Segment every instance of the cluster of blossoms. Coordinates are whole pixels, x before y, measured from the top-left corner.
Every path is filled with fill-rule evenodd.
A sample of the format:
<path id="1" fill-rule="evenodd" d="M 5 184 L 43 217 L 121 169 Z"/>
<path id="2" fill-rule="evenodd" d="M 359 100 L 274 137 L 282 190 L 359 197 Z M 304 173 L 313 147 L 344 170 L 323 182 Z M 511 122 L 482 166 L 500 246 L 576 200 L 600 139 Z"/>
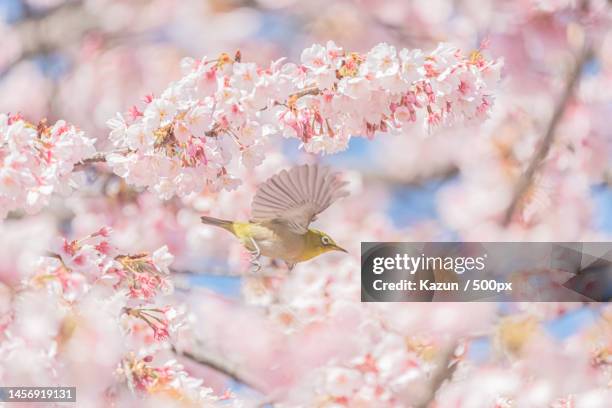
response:
<path id="1" fill-rule="evenodd" d="M 165 246 L 150 254 L 122 255 L 109 243 L 111 229 L 103 228 L 81 240 L 61 240 L 53 254 L 41 258 L 30 276 L 25 277 L 0 312 L 0 379 L 6 384 L 13 382 L 52 384 L 59 379 L 73 378 L 76 385 L 89 389 L 99 389 L 100 394 L 95 397 L 99 406 L 132 398 L 134 394 L 144 398 L 159 398 L 179 401 L 195 405 L 214 402 L 227 397 L 215 397 L 209 388 L 202 386 L 202 380 L 190 377 L 169 351 L 171 342 L 185 322 L 186 316 L 181 305 L 163 304 L 163 295 L 171 293 L 168 266 L 174 259 Z M 94 347 L 101 353 L 99 358 L 83 358 L 83 354 Z M 23 364 L 23 356 L 36 364 L 31 365 Z M 101 372 L 100 377 L 91 378 L 91 372 Z"/>
<path id="2" fill-rule="evenodd" d="M 416 405 L 423 397 L 414 391 L 424 388 L 426 378 L 431 375 L 437 365 L 435 358 L 439 351 L 435 341 L 416 338 L 389 332 L 383 329 L 377 335 L 378 341 L 368 347 L 368 351 L 346 361 L 333 361 L 314 371 L 307 382 L 300 384 L 291 400 L 293 404 L 308 402 L 308 404 L 323 407 L 351 407 L 355 406 L 394 407 L 405 407 L 408 401 Z M 410 396 L 406 395 L 406 390 L 410 390 Z"/>
<path id="3" fill-rule="evenodd" d="M 149 395 L 160 395 L 169 400 L 178 400 L 182 406 L 215 406 L 214 403 L 222 401 L 223 406 L 231 407 L 233 401 L 225 403 L 232 396 L 229 392 L 221 396 L 215 396 L 210 388 L 202 387 L 202 381 L 190 376 L 176 360 L 169 360 L 164 365 L 155 367 L 150 364 L 153 359 L 150 355 L 140 359 L 132 355 L 122 361 L 122 366 L 117 372 L 128 377 L 128 385 L 132 392 L 136 391 Z"/>
<path id="4" fill-rule="evenodd" d="M 290 388 L 289 397 L 280 406 L 315 406 L 331 408 L 361 406 L 390 407 L 423 406 L 423 400 L 432 399 L 437 406 L 475 407 L 479 408 L 537 406 L 564 407 L 602 407 L 610 405 L 610 321 L 607 315 L 593 327 L 603 333 L 590 333 L 561 340 L 552 338 L 546 331 L 544 321 L 562 316 L 580 305 L 528 304 L 526 309 L 501 318 L 495 304 L 466 304 L 459 308 L 451 304 L 359 304 L 355 297 L 358 293 L 358 277 L 350 278 L 345 274 L 357 266 L 357 261 L 347 260 L 340 263 L 317 260 L 313 268 L 302 267 L 299 275 L 287 277 L 273 285 L 264 283 L 255 292 L 252 281 L 248 289 L 249 299 L 267 305 L 273 319 L 297 337 L 307 337 L 320 330 L 339 330 L 354 336 L 342 336 L 341 350 L 335 350 L 325 364 L 313 367 Z M 434 397 L 426 392 L 437 372 L 446 368 L 448 372 Z M 445 349 L 453 351 L 446 361 L 442 358 Z M 447 344 L 457 344 L 453 350 Z M 464 319 L 468 314 L 474 319 Z"/>
<path id="5" fill-rule="evenodd" d="M 113 290 L 125 290 L 127 298 L 150 300 L 160 294 L 172 292 L 172 287 L 168 267 L 173 259 L 166 246 L 158 249 L 151 255 L 145 253 L 134 255 L 120 255 L 108 240 L 111 230 L 106 227 L 82 239 L 69 241 L 64 239 L 58 247 L 57 257 L 48 257 L 43 259 L 44 269 L 44 276 L 52 276 L 61 286 L 63 295 L 67 296 L 72 293 L 69 289 L 81 288 L 76 293 L 86 293 L 92 279 L 96 282 L 102 280 L 112 285 Z M 75 298 L 74 293 L 70 297 Z"/>
<path id="6" fill-rule="evenodd" d="M 249 301 L 266 305 L 272 319 L 286 331 L 299 337 L 327 324 L 342 331 L 348 330 L 358 334 L 350 341 L 344 337 L 341 351 L 323 365 L 312 369 L 304 378 L 293 385 L 285 406 L 353 407 L 358 406 L 393 407 L 418 406 L 426 396 L 423 391 L 431 387 L 430 378 L 449 361 L 440 361 L 449 340 L 469 335 L 487 325 L 493 315 L 492 305 L 476 305 L 471 312 L 479 317 L 478 323 L 462 324 L 451 308 L 443 305 L 434 310 L 430 307 L 421 310 L 396 304 L 380 305 L 359 304 L 359 288 L 358 275 L 354 273 L 357 261 L 350 258 L 340 263 L 318 260 L 314 268 L 302 268 L 300 277 L 286 277 L 273 282 L 266 278 L 248 280 L 245 289 Z M 460 341 L 450 364 L 458 364 L 466 349 Z"/>
<path id="7" fill-rule="evenodd" d="M 300 64 L 275 61 L 268 67 L 242 62 L 239 52 L 234 58 L 224 54 L 213 60 L 184 60 L 185 76 L 172 84 L 158 97 L 146 96 L 144 107 L 134 106 L 127 113 L 109 121 L 110 137 L 117 151 L 106 159 L 113 171 L 133 185 L 150 188 L 163 198 L 203 191 L 205 187 L 214 190 L 235 188 L 239 182 L 231 173 L 232 158 L 238 156 L 245 167 L 252 168 L 263 162 L 267 137 L 278 134 L 299 139 L 306 151 L 314 153 L 332 153 L 345 149 L 352 136 L 372 137 L 377 133 L 399 132 L 414 122 L 421 121 L 428 129 L 457 122 L 472 122 L 486 117 L 492 105 L 491 90 L 499 78 L 501 62 L 488 60 L 477 50 L 465 57 L 458 49 L 444 44 L 428 54 L 417 49 L 397 51 L 394 47 L 383 43 L 364 54 L 348 52 L 330 42 L 325 46 L 315 45 L 303 51 Z"/>
<path id="8" fill-rule="evenodd" d="M 8 212 L 21 209 L 32 215 L 48 204 L 52 193 L 67 194 L 77 185 L 77 178 L 72 172 L 75 164 L 95 153 L 94 140 L 85 136 L 81 131 L 63 121 L 59 121 L 52 126 L 42 122 L 37 125 L 28 122 L 19 116 L 10 116 L 0 113 L 0 219 L 5 218 Z"/>

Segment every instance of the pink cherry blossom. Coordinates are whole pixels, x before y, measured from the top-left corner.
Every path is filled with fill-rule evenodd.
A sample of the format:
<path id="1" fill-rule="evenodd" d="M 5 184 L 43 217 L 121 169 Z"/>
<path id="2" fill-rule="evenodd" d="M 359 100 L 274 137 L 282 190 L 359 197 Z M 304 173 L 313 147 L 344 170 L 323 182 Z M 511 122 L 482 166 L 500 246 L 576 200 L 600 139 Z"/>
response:
<path id="1" fill-rule="evenodd" d="M 50 381 L 54 378 L 68 378 L 79 374 L 84 362 L 83 355 L 94 340 L 107 339 L 101 346 L 100 360 L 90 360 L 84 365 L 90 370 L 103 369 L 108 375 L 80 377 L 77 386 L 88 386 L 93 393 L 98 387 L 100 400 L 119 401 L 124 397 L 107 392 L 117 380 L 127 384 L 127 388 L 144 398 L 165 392 L 175 399 L 210 404 L 222 400 L 202 385 L 202 381 L 192 377 L 174 360 L 164 352 L 171 337 L 176 335 L 183 325 L 186 312 L 182 305 L 157 305 L 162 301 L 160 289 L 171 289 L 167 275 L 172 256 L 164 246 L 151 254 L 121 255 L 106 241 L 113 235 L 108 227 L 104 227 L 80 240 L 59 239 L 55 255 L 41 258 L 12 301 L 12 312 L 4 316 L 1 338 L 0 378 L 4 382 L 15 379 L 29 382 L 36 378 Z M 12 373 L 4 370 L 15 366 L 25 353 L 30 363 Z"/>
<path id="2" fill-rule="evenodd" d="M 63 121 L 56 122 L 52 127 L 43 122 L 35 125 L 26 121 L 18 115 L 9 116 L 2 113 L 0 117 L 0 218 L 4 218 L 9 211 L 22 210 L 29 214 L 36 213 L 49 204 L 51 197 L 54 193 L 65 195 L 79 185 L 79 174 L 73 173 L 74 165 L 95 153 L 94 140 L 85 136 L 81 131 Z"/>
<path id="3" fill-rule="evenodd" d="M 315 45 L 303 51 L 300 64 L 277 61 L 267 67 L 237 61 L 225 53 L 214 59 L 186 60 L 183 64 L 184 76 L 135 111 L 143 113 L 124 118 L 121 114 L 110 121 L 111 137 L 117 152 L 108 156 L 107 161 L 113 171 L 135 186 L 149 188 L 165 199 L 201 191 L 205 188 L 213 190 L 234 188 L 238 182 L 232 175 L 234 158 L 239 158 L 242 165 L 250 169 L 262 164 L 268 139 L 276 134 L 299 139 L 305 151 L 316 153 L 333 153 L 346 149 L 351 137 L 400 132 L 411 123 L 419 120 L 431 131 L 442 125 L 481 120 L 487 116 L 492 104 L 492 92 L 499 78 L 501 61 L 485 59 L 478 51 L 466 57 L 457 48 L 443 44 L 429 54 L 416 50 L 402 50 L 398 53 L 394 47 L 383 43 L 364 54 L 346 51 L 329 41 L 325 46 Z"/>
<path id="4" fill-rule="evenodd" d="M 609 126 L 612 92 L 612 9 L 607 0 L 473 0 L 251 1 L 13 0 L 0 24 L 0 111 L 13 112 L 0 117 L 0 384 L 13 386 L 76 385 L 79 406 L 380 407 L 549 407 L 604 408 L 612 405 L 612 316 L 606 303 L 361 303 L 360 241 L 534 240 L 609 241 L 609 201 L 611 142 Z M 290 273 L 279 260 L 263 259 L 259 273 L 249 273 L 250 255 L 233 235 L 200 223 L 202 214 L 232 220 L 249 220 L 251 200 L 259 185 L 281 169 L 304 163 L 323 163 L 341 171 L 351 195 L 322 212 L 312 227 L 328 232 L 349 253 L 327 253 L 297 265 Z M 563 270 L 522 270 L 516 278 L 529 279 L 543 273 L 562 276 Z M 583 285 L 602 291 L 587 273 Z"/>

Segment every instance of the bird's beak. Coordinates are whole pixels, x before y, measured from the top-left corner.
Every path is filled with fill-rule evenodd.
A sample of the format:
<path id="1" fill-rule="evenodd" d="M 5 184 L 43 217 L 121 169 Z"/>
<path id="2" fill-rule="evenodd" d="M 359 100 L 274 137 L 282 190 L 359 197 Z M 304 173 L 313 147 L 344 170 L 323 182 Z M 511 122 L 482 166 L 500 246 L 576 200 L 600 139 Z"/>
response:
<path id="1" fill-rule="evenodd" d="M 334 244 L 333 249 L 339 251 L 346 253 L 347 253 L 349 252 L 345 249 L 337 245 L 335 245 Z"/>

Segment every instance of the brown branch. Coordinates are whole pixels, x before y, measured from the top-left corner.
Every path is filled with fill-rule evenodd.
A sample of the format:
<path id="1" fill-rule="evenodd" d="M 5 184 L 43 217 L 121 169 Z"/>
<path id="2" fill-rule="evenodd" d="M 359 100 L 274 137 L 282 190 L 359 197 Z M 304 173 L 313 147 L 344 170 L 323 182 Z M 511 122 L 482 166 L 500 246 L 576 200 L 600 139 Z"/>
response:
<path id="1" fill-rule="evenodd" d="M 455 360 L 455 351 L 458 345 L 456 342 L 452 342 L 444 351 L 440 359 L 437 367 L 433 374 L 426 394 L 422 400 L 414 406 L 417 408 L 428 408 L 435 400 L 436 395 L 438 391 L 445 382 L 451 380 L 458 365 L 458 364 Z"/>
<path id="2" fill-rule="evenodd" d="M 426 174 L 421 174 L 407 175 L 401 172 L 397 174 L 383 172 L 369 172 L 363 175 L 364 181 L 367 183 L 376 183 L 401 187 L 416 187 L 421 186 L 430 181 L 444 181 L 452 178 L 459 174 L 459 168 L 453 164 L 448 164 Z"/>
<path id="3" fill-rule="evenodd" d="M 78 171 L 83 169 L 85 167 L 90 164 L 104 162 L 106 162 L 106 155 L 107 153 L 99 152 L 101 153 L 96 153 L 95 155 L 85 159 L 79 162 L 74 165 L 74 170 Z"/>
<path id="4" fill-rule="evenodd" d="M 131 152 L 131 150 L 127 149 L 125 150 L 119 150 L 107 152 L 99 152 L 88 158 L 86 158 L 74 164 L 74 171 L 78 171 L 82 170 L 89 165 L 96 163 L 102 163 L 107 161 L 107 156 L 111 154 L 126 154 Z"/>
<path id="5" fill-rule="evenodd" d="M 605 184 L 610 187 L 612 187 L 612 167 L 604 172 L 603 179 L 604 184 Z"/>
<path id="6" fill-rule="evenodd" d="M 321 91 L 319 88 L 315 87 L 310 87 L 312 88 L 307 88 L 297 92 L 289 95 L 287 102 L 294 100 L 296 100 L 302 97 L 309 95 L 318 95 Z"/>
<path id="7" fill-rule="evenodd" d="M 177 350 L 176 346 L 172 346 L 172 350 L 176 355 L 184 357 L 196 363 L 210 368 L 229 377 L 233 380 L 243 384 L 265 395 L 264 388 L 265 388 L 258 379 L 239 370 L 238 365 L 209 352 L 200 344 L 197 351 Z"/>
<path id="8" fill-rule="evenodd" d="M 503 224 L 505 226 L 509 225 L 523 197 L 532 184 L 535 176 L 537 172 L 541 167 L 553 144 L 557 128 L 565 112 L 580 78 L 583 67 L 592 55 L 592 50 L 589 46 L 585 46 L 583 52 L 579 55 L 574 67 L 566 83 L 562 96 L 555 108 L 541 143 L 532 158 L 527 169 L 520 179 L 516 186 L 512 200 L 504 215 Z"/>

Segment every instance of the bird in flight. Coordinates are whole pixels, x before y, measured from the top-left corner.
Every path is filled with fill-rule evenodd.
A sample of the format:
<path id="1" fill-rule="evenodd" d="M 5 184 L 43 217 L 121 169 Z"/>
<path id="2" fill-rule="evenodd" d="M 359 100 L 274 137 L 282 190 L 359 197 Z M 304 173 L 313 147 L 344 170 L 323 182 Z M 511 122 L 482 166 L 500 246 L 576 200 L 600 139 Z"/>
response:
<path id="1" fill-rule="evenodd" d="M 285 261 L 290 270 L 299 262 L 303 262 L 330 251 L 348 252 L 336 244 L 332 238 L 324 232 L 308 227 L 317 216 L 337 200 L 349 194 L 344 188 L 347 183 L 339 180 L 337 173 L 332 173 L 329 168 L 316 165 L 303 165 L 284 170 L 270 178 L 258 188 L 252 203 L 252 217 L 250 221 L 231 221 L 206 216 L 200 217 L 203 223 L 221 227 L 236 236 L 252 255 L 251 262 L 256 272 L 262 267 L 259 261 L 261 255 Z"/>

